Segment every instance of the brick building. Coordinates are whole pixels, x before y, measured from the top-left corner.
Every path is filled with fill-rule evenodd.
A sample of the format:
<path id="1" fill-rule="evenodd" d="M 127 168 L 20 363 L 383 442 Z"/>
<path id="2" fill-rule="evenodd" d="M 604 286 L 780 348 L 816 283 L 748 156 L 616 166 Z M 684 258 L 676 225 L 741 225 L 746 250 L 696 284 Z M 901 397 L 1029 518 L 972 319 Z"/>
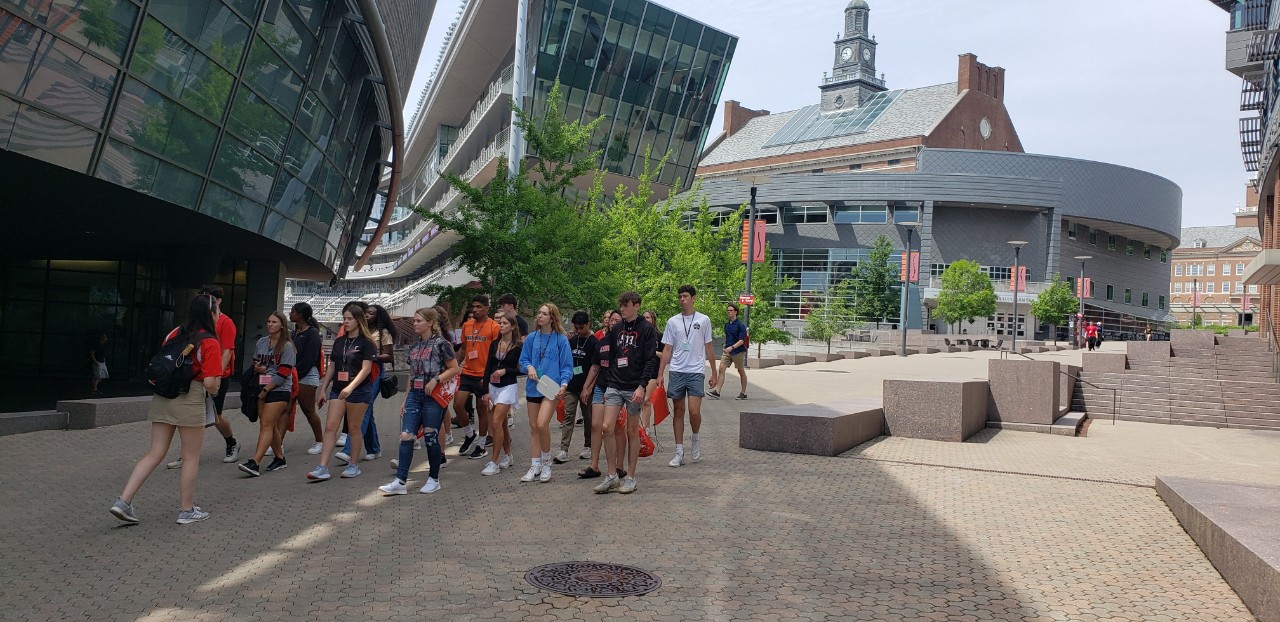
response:
<path id="1" fill-rule="evenodd" d="M 1181 245 L 1174 250 L 1172 256 L 1170 292 L 1171 309 L 1178 323 L 1192 323 L 1193 314 L 1199 314 L 1202 325 L 1241 326 L 1254 324 L 1260 289 L 1258 285 L 1245 285 L 1246 266 L 1256 258 L 1261 247 L 1257 226 L 1257 206 L 1242 208 L 1235 213 L 1236 222 L 1232 225 L 1183 228 Z"/>
<path id="2" fill-rule="evenodd" d="M 1026 153 L 1005 103 L 1006 71 L 980 62 L 973 54 L 960 54 L 955 83 L 892 90 L 876 69 L 876 42 L 870 31 L 870 6 L 863 0 L 851 0 L 844 9 L 843 32 L 833 43 L 833 65 L 820 81 L 818 103 L 781 113 L 750 109 L 735 101 L 724 102 L 724 130 L 711 142 L 698 165 L 699 190 L 713 208 L 736 209 L 750 194 L 743 176 L 768 176 L 758 189 L 759 218 L 765 222 L 779 277 L 792 277 L 798 284 L 778 299 L 791 319 L 803 318 L 865 256 L 881 234 L 895 244 L 894 262 L 908 249 L 920 253 L 921 283 L 913 285 L 905 323 L 910 328 L 1022 337 L 1048 337 L 1049 328 L 1028 315 L 1029 303 L 1057 272 L 1074 282 L 1082 269 L 1078 257 L 1090 256 L 1083 270 L 1095 287 L 1085 306 L 1086 320 L 1101 321 L 1115 339 L 1139 335 L 1148 326 L 1173 320 L 1168 310 L 1169 252 L 1179 244 L 1182 192 L 1173 182 L 1142 171 L 1102 163 Z M 995 283 L 998 300 L 996 315 L 962 327 L 946 327 L 933 319 L 941 273 L 959 258 L 976 261 Z M 1009 241 L 1024 241 L 1019 255 L 1029 286 L 1019 297 L 1018 318 L 1014 317 L 1010 277 L 1015 255 Z"/>

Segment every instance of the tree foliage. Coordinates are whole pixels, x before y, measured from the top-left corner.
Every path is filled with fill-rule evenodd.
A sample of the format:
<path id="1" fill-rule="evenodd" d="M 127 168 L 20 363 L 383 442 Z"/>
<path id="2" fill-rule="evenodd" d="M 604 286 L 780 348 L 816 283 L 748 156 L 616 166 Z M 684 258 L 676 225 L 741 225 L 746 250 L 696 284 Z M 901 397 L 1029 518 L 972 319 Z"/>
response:
<path id="1" fill-rule="evenodd" d="M 893 244 L 887 236 L 881 235 L 875 241 L 866 259 L 860 262 L 851 270 L 849 291 L 852 297 L 850 308 L 853 315 L 868 321 L 874 321 L 878 324 L 897 314 L 899 310 L 899 292 L 898 287 L 899 269 L 889 261 L 893 251 Z"/>
<path id="2" fill-rule="evenodd" d="M 858 324 L 853 312 L 849 307 L 850 297 L 848 292 L 851 282 L 847 280 L 832 287 L 824 301 L 810 311 L 806 318 L 805 332 L 808 338 L 826 342 L 827 352 L 830 355 L 832 338 L 843 333 Z"/>
<path id="3" fill-rule="evenodd" d="M 950 265 L 942 274 L 935 315 L 948 324 L 957 324 L 962 321 L 971 322 L 978 317 L 988 317 L 995 314 L 996 295 L 990 277 L 982 272 L 976 262 L 969 260 L 958 260 Z"/>
<path id="4" fill-rule="evenodd" d="M 1042 322 L 1050 324 L 1054 329 L 1055 344 L 1057 333 L 1056 328 L 1064 324 L 1069 317 L 1077 311 L 1079 301 L 1073 294 L 1069 283 L 1058 274 L 1054 274 L 1050 286 L 1039 294 L 1031 303 L 1031 313 Z"/>

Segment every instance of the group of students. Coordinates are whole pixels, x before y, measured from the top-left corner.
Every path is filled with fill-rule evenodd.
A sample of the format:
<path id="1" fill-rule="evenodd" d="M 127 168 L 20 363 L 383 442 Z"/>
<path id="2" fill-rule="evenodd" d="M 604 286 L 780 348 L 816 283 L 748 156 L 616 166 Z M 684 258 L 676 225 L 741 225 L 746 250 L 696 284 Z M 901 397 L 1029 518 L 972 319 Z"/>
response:
<path id="1" fill-rule="evenodd" d="M 746 329 L 736 318 L 737 307 L 730 304 L 724 356 L 717 373 L 710 318 L 695 310 L 696 288 L 688 284 L 679 289 L 681 312 L 669 319 L 660 333 L 651 311 L 641 317 L 639 294 L 625 291 L 599 331 L 591 333 L 589 313 L 577 310 L 571 318 L 572 332 L 566 335 L 559 307 L 549 302 L 539 306 L 532 331 L 515 310 L 515 296 L 503 295 L 492 318 L 488 296 L 473 296 L 461 327 L 452 331 L 443 307 L 417 309 L 411 321 L 416 339 L 408 349 L 408 384 L 404 390 L 395 479 L 378 489 L 389 496 L 407 494 L 408 475 L 416 448 L 427 451 L 428 477 L 420 493 L 440 491 L 440 470 L 447 462 L 442 446 L 452 444 L 450 405 L 463 436 L 458 456 L 487 460 L 481 475 L 495 476 L 514 464 L 509 429 L 518 400 L 517 384 L 523 376 L 530 431 L 530 466 L 520 482 L 551 482 L 553 465 L 566 463 L 579 407 L 586 421 L 582 459 L 591 459 L 578 478 L 604 478 L 592 489 L 599 494 L 636 492 L 642 414 L 647 426 L 651 395 L 661 386 L 672 401 L 675 454 L 668 466 L 685 465 L 684 421 L 687 410 L 691 429 L 690 460 L 700 460 L 701 399 L 723 384 L 728 365 L 738 365 L 742 388 L 739 399 L 746 399 Z M 381 454 L 372 411 L 398 335 L 384 308 L 353 301 L 343 307 L 341 329 L 327 357 L 323 357 L 321 334 L 308 304 L 294 305 L 288 317 L 274 311 L 266 321 L 267 335 L 257 341 L 251 366 L 243 379 L 246 400 L 256 399 L 260 434 L 252 457 L 237 466 L 251 477 L 286 468 L 282 439 L 292 426 L 294 407 L 303 411 L 316 440 L 307 453 L 319 456 L 319 464 L 306 474 L 311 481 L 330 480 L 330 459 L 345 462 L 340 478 L 360 477 L 359 456 L 373 460 Z M 227 444 L 226 462 L 236 462 L 240 449 L 221 413 L 234 362 L 235 327 L 220 311 L 221 291 L 208 287 L 190 303 L 187 322 L 164 339 L 189 342 L 194 375 L 188 391 L 174 399 L 154 395 L 149 411 L 152 447 L 138 463 L 110 512 L 124 522 L 140 521 L 132 505 L 134 495 L 163 460 L 176 430 L 181 436 L 181 457 L 167 466 L 180 469 L 178 524 L 207 520 L 209 513 L 193 503 L 202 429 L 216 424 Z M 564 413 L 559 452 L 552 455 L 550 423 L 562 401 Z M 318 410 L 328 403 L 323 425 Z"/>

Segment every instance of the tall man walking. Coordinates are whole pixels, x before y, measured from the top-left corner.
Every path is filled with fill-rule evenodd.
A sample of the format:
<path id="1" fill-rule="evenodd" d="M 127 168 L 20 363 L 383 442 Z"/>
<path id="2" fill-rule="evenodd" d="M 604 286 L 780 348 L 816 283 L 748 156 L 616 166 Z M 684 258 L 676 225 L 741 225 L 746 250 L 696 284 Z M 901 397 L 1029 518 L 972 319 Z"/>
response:
<path id="1" fill-rule="evenodd" d="M 699 433 L 702 419 L 700 409 L 704 392 L 705 374 L 708 364 L 712 372 L 711 389 L 716 386 L 715 359 L 710 318 L 695 310 L 696 290 L 693 285 L 682 285 L 678 291 L 681 312 L 668 320 L 662 336 L 663 348 L 657 381 L 661 388 L 670 369 L 670 379 L 666 381 L 666 393 L 673 403 L 672 417 L 675 443 L 675 455 L 669 463 L 670 467 L 678 467 L 685 463 L 684 446 L 684 421 L 687 399 L 690 424 L 692 431 L 691 458 L 697 462 L 701 457 Z"/>
<path id="2" fill-rule="evenodd" d="M 745 365 L 748 347 L 747 342 L 748 330 L 744 323 L 738 319 L 739 309 L 735 303 L 729 303 L 726 310 L 728 320 L 724 329 L 725 337 L 725 342 L 723 354 L 715 381 L 707 395 L 713 398 L 720 399 L 720 393 L 717 387 L 722 388 L 726 380 L 726 371 L 731 365 L 737 367 L 741 386 L 741 390 L 737 399 L 746 400 L 747 376 Z"/>
<path id="3" fill-rule="evenodd" d="M 460 384 L 454 398 L 454 410 L 465 436 L 458 454 L 477 459 L 486 456 L 484 437 L 488 432 L 489 418 L 488 406 L 479 398 L 487 394 L 485 371 L 491 343 L 499 338 L 498 324 L 488 317 L 489 301 L 487 295 L 479 294 L 472 299 L 471 306 L 472 317 L 462 325 L 462 348 L 457 352 L 462 369 Z M 476 410 L 479 421 L 479 436 L 465 407 L 472 394 L 477 396 Z"/>
<path id="4" fill-rule="evenodd" d="M 638 315 L 641 299 L 638 293 L 629 290 L 619 297 L 619 309 L 622 317 L 604 338 L 609 347 L 609 364 L 606 373 L 607 388 L 604 395 L 605 413 L 602 445 L 608 446 L 610 437 L 627 450 L 627 471 L 622 471 L 621 457 L 617 451 L 607 451 L 609 473 L 604 480 L 593 489 L 597 493 L 621 492 L 625 494 L 634 492 L 637 487 L 635 479 L 640 447 L 638 434 L 641 408 L 648 381 L 656 377 L 658 360 L 656 353 L 656 329 Z M 620 429 L 615 429 L 616 420 L 625 406 L 625 433 Z"/>

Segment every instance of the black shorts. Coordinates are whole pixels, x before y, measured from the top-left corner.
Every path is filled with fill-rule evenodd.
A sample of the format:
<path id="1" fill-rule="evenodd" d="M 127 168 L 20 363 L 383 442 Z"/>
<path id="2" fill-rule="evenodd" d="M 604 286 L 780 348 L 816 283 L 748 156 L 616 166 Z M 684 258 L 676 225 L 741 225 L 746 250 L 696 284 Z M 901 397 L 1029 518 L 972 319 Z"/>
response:
<path id="1" fill-rule="evenodd" d="M 528 403 L 536 404 L 541 403 L 545 400 L 543 396 L 525 396 Z"/>
<path id="2" fill-rule="evenodd" d="M 290 391 L 284 390 L 268 392 L 264 399 L 264 403 L 268 404 L 272 403 L 289 402 L 291 395 Z"/>
<path id="3" fill-rule="evenodd" d="M 230 384 L 230 377 L 222 377 L 221 379 L 219 391 L 213 398 L 216 413 L 220 416 L 223 414 L 225 398 L 226 398 Z"/>
<path id="4" fill-rule="evenodd" d="M 461 380 L 459 385 L 458 392 L 468 392 L 478 396 L 484 396 L 486 389 L 484 379 L 478 376 L 470 376 L 465 374 L 460 376 Z"/>

